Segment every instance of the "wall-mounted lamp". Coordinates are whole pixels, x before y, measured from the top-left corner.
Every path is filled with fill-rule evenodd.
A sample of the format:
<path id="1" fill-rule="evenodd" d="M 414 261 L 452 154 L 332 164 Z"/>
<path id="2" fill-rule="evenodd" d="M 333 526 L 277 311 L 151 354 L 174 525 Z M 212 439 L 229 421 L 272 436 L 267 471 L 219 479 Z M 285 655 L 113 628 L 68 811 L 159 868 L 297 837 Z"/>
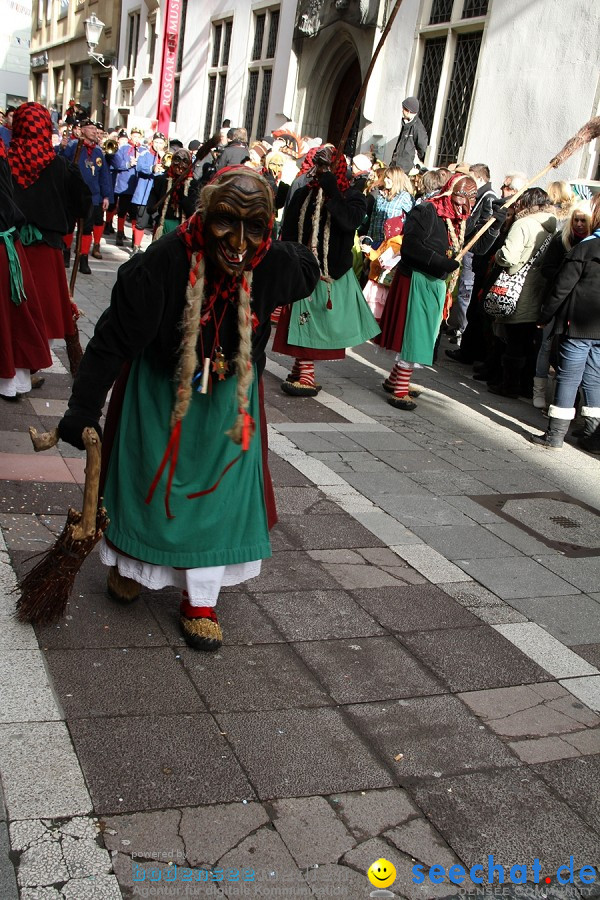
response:
<path id="1" fill-rule="evenodd" d="M 94 11 L 89 18 L 84 21 L 86 40 L 88 47 L 88 56 L 94 60 L 104 68 L 112 68 L 112 61 L 107 61 L 102 54 L 95 52 L 101 36 L 102 31 L 105 25 L 96 15 Z"/>

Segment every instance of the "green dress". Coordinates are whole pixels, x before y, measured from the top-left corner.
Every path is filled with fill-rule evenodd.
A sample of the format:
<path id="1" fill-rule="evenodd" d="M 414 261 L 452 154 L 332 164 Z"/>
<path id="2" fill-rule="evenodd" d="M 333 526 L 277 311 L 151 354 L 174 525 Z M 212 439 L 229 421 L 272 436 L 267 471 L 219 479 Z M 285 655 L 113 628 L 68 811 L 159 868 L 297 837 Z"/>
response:
<path id="1" fill-rule="evenodd" d="M 329 285 L 324 281 L 319 281 L 311 296 L 295 303 L 291 309 L 287 340 L 290 345 L 324 350 L 345 348 L 357 346 L 374 337 L 380 333 L 380 329 L 364 297 L 354 271 L 350 268 L 346 273 Z"/>
<path id="2" fill-rule="evenodd" d="M 111 521 L 106 533 L 108 541 L 122 553 L 152 564 L 182 568 L 210 567 L 252 561 L 271 556 L 264 497 L 257 379 L 256 374 L 249 391 L 249 412 L 257 426 L 248 450 L 244 452 L 224 433 L 234 424 L 237 413 L 237 379 L 211 380 L 212 388 L 206 396 L 194 391 L 187 414 L 182 423 L 180 448 L 170 496 L 171 519 L 166 515 L 165 496 L 169 465 L 164 471 L 150 503 L 145 501 L 168 444 L 174 386 L 161 372 L 157 372 L 143 353 L 133 363 L 127 384 L 119 426 L 110 458 L 105 489 L 104 503 Z M 216 489 L 205 496 L 189 499 L 188 494 L 209 489 L 218 482 Z M 223 475 L 223 469 L 237 457 L 235 464 Z"/>
<path id="3" fill-rule="evenodd" d="M 432 364 L 435 344 L 441 323 L 446 293 L 446 281 L 414 270 L 411 277 L 405 326 L 403 336 L 400 357 L 403 361 L 428 365 Z"/>

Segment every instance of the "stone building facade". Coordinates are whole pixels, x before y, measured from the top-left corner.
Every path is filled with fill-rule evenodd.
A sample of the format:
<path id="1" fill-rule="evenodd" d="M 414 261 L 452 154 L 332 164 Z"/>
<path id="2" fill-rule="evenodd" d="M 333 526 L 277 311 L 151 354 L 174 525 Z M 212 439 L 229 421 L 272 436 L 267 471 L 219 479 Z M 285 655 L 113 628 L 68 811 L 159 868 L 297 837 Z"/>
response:
<path id="1" fill-rule="evenodd" d="M 64 112 L 72 98 L 89 110 L 94 119 L 110 124 L 116 103 L 116 68 L 121 12 L 120 4 L 109 0 L 34 0 L 32 13 L 30 98 L 49 106 L 55 105 L 60 113 Z M 104 58 L 107 67 L 102 66 L 88 55 L 84 22 L 93 13 L 105 24 L 97 50 Z"/>
<path id="2" fill-rule="evenodd" d="M 455 160 L 486 161 L 498 182 L 507 170 L 539 171 L 581 125 L 600 112 L 600 5 L 586 0 L 569 0 L 567 16 L 564 0 L 525 3 L 521 0 L 403 0 L 385 45 L 374 68 L 350 144 L 357 151 L 372 147 L 388 162 L 400 126 L 402 98 L 419 95 L 422 119 L 431 138 L 425 162 L 432 167 Z M 171 132 L 185 141 L 210 136 L 227 117 L 233 126 L 245 126 L 254 140 L 292 119 L 300 134 L 338 141 L 395 0 L 183 0 Z M 100 0 L 75 1 L 75 5 L 113 9 L 111 33 L 103 37 L 116 51 L 118 60 L 111 97 L 111 123 L 145 123 L 149 130 L 156 118 L 162 36 L 160 0 L 123 0 L 119 5 Z M 590 179 L 599 176 L 600 140 L 577 152 L 554 177 Z M 49 71 L 61 66 L 46 42 Z M 120 5 L 120 24 L 113 22 Z M 69 9 L 69 21 L 80 13 Z"/>

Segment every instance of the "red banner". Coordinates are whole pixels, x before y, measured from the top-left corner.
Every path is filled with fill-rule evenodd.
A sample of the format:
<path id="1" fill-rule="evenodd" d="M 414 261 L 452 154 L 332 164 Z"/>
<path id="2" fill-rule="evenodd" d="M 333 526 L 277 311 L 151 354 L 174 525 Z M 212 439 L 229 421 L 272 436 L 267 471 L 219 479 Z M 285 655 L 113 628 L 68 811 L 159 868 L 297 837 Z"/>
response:
<path id="1" fill-rule="evenodd" d="M 161 63 L 157 117 L 158 123 L 158 130 L 168 136 L 174 93 L 178 45 L 181 16 L 182 0 L 166 0 L 163 27 L 162 58 Z"/>

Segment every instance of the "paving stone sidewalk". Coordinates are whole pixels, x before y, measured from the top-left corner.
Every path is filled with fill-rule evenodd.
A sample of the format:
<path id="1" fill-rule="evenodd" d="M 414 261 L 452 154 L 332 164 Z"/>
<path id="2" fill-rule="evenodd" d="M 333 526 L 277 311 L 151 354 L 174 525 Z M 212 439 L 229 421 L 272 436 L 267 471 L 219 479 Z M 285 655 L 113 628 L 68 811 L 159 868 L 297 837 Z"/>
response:
<path id="1" fill-rule="evenodd" d="M 527 404 L 483 396 L 466 368 L 442 364 L 417 376 L 426 388 L 414 415 L 392 414 L 379 385 L 389 357 L 367 345 L 342 363 L 318 365 L 324 389 L 317 399 L 292 400 L 279 392 L 283 358 L 271 356 L 265 378 L 271 466 L 281 521 L 273 533 L 273 555 L 257 579 L 224 592 L 219 605 L 226 643 L 218 654 L 201 655 L 186 648 L 177 626 L 178 595 L 144 592 L 133 609 L 110 604 L 97 551 L 79 574 L 66 617 L 56 626 L 32 629 L 13 620 L 15 580 L 62 530 L 66 507 L 81 505 L 82 455 L 66 445 L 38 456 L 29 449 L 26 427 L 52 428 L 64 410 L 70 383 L 62 347 L 42 389 L 15 405 L 3 404 L 0 431 L 0 618 L 0 779 L 0 897 L 4 900 L 79 900 L 145 896 L 366 898 L 372 889 L 364 873 L 381 856 L 397 867 L 391 895 L 408 899 L 476 895 L 467 870 L 479 864 L 527 865 L 540 858 L 543 885 L 498 886 L 486 896 L 579 898 L 600 896 L 599 885 L 557 885 L 556 870 L 573 856 L 577 872 L 584 864 L 600 868 L 600 592 L 600 559 L 591 545 L 578 556 L 563 551 L 577 528 L 551 519 L 579 522 L 578 541 L 597 533 L 585 507 L 600 508 L 600 461 L 570 447 L 561 454 L 535 453 L 523 437 L 529 427 L 543 428 L 543 418 Z M 92 278 L 84 279 L 85 335 L 106 304 L 116 265 L 128 256 L 110 243 Z M 539 522 L 527 517 L 529 495 L 569 506 Z M 428 881 L 431 865 L 467 869 L 462 887 Z M 426 873 L 423 884 L 415 884 L 414 865 Z M 517 507 L 493 504 L 511 494 Z"/>

